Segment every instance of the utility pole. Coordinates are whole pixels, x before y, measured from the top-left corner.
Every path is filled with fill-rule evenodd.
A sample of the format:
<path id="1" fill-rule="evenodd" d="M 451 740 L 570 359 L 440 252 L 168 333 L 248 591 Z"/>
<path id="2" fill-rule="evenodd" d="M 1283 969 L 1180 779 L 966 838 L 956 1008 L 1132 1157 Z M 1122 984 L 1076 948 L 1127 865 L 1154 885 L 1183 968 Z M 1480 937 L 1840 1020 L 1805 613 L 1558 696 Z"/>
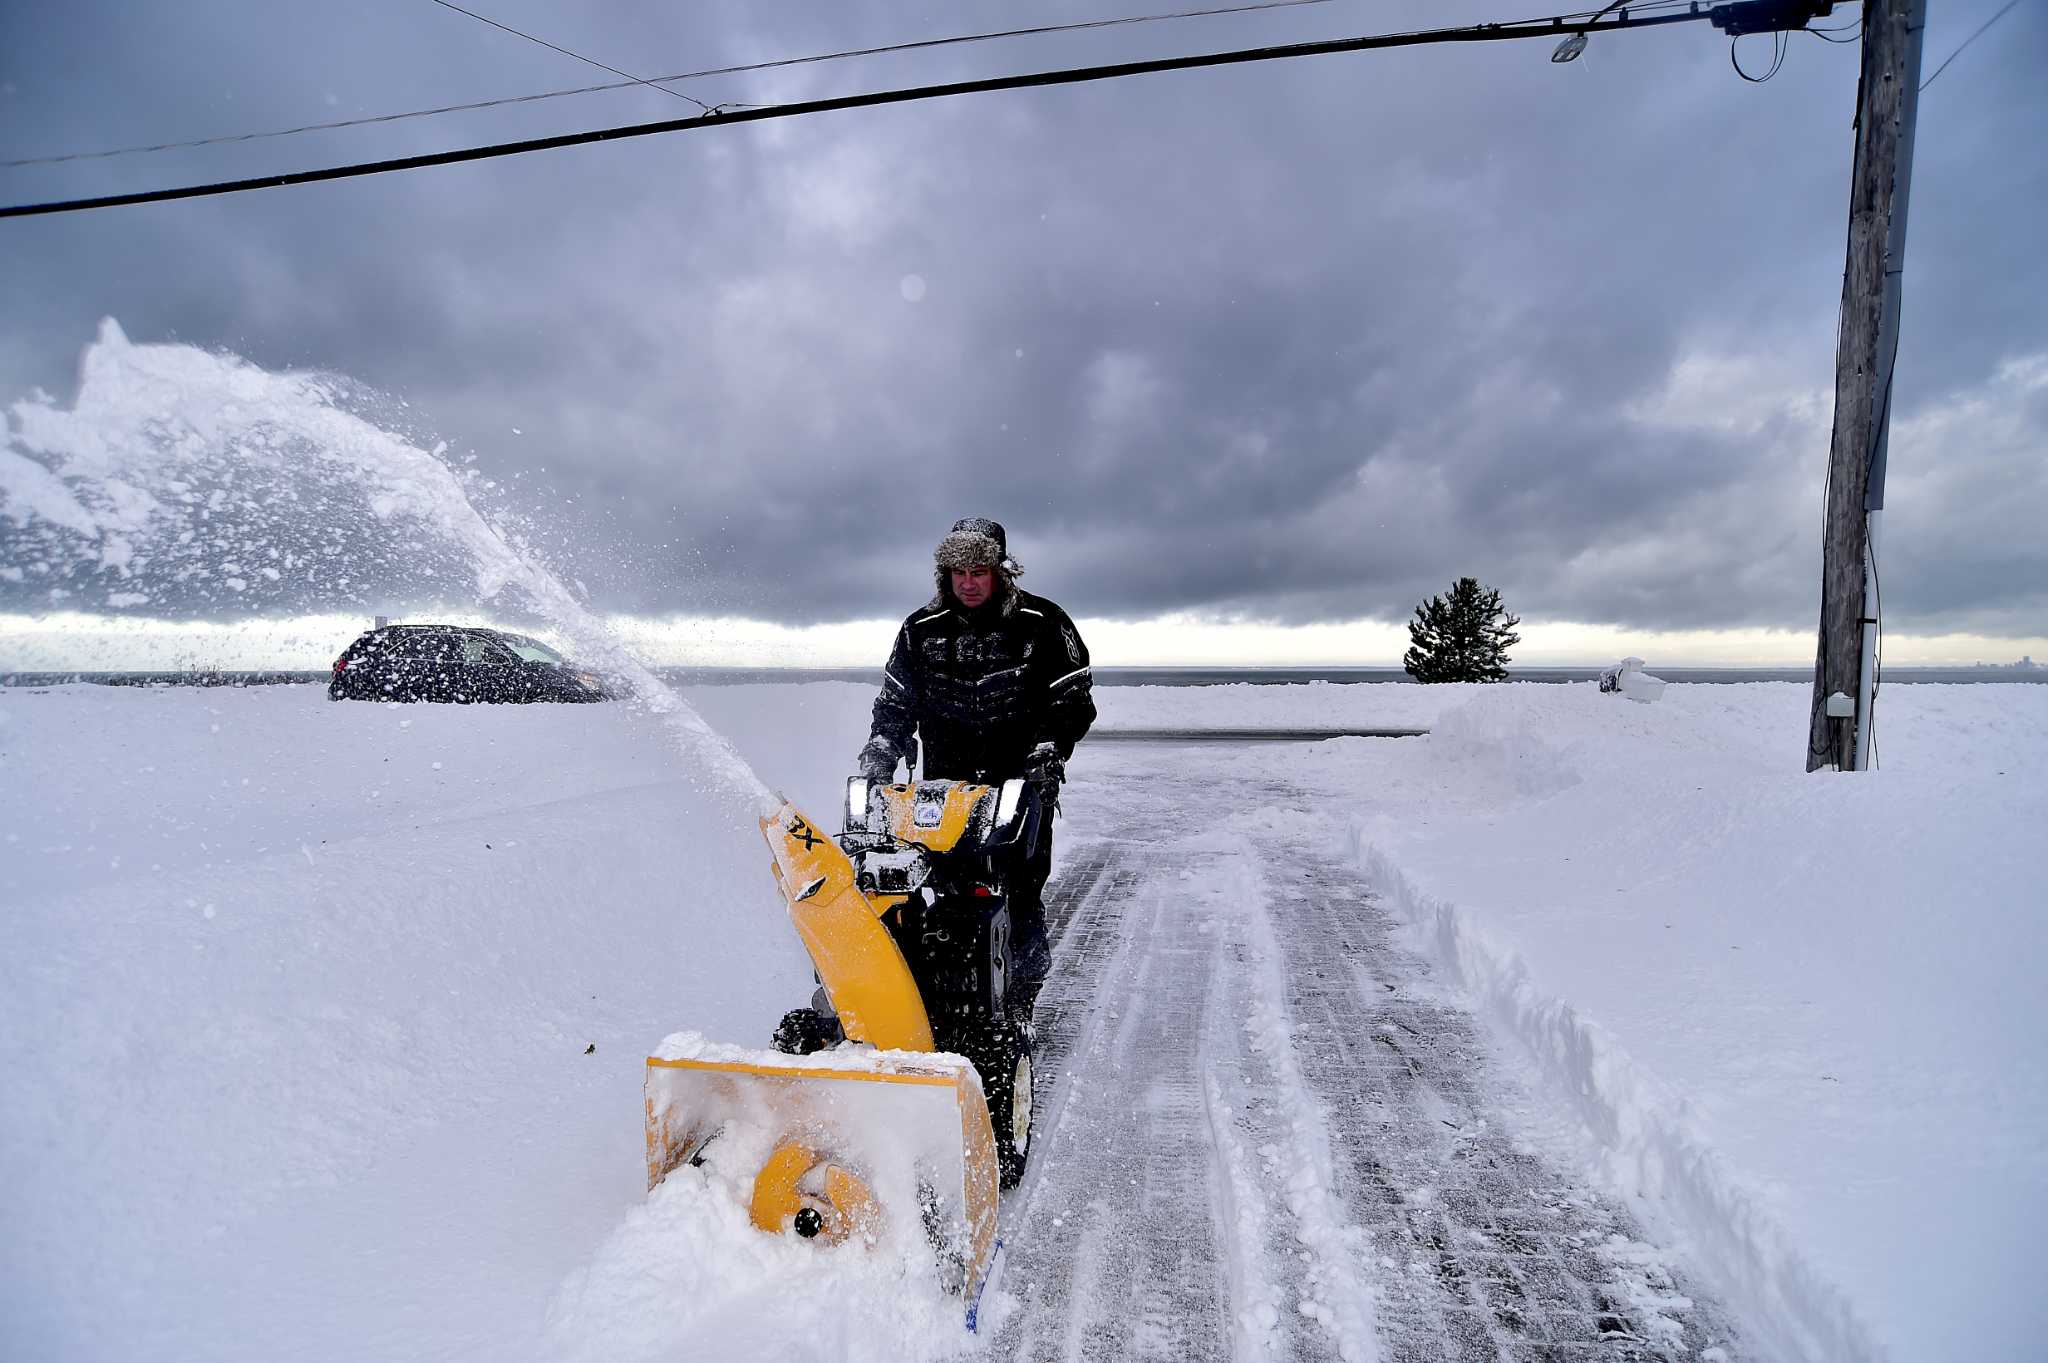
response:
<path id="1" fill-rule="evenodd" d="M 1876 676 L 1877 555 L 1901 299 L 1901 282 L 1926 0 L 1865 0 L 1847 255 L 1839 325 L 1835 409 L 1828 477 L 1821 614 L 1806 769 L 1862 770 L 1868 767 Z"/>

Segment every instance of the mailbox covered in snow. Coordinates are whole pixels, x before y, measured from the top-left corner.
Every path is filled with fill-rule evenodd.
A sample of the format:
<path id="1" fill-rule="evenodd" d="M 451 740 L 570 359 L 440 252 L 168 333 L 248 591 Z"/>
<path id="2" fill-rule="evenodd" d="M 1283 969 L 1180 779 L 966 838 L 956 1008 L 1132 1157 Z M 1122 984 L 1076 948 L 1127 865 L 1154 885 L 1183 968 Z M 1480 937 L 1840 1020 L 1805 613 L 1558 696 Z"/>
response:
<path id="1" fill-rule="evenodd" d="M 1599 689 L 1603 692 L 1618 693 L 1640 703 L 1655 702 L 1660 696 L 1666 682 L 1643 671 L 1644 661 L 1636 657 L 1629 657 L 1612 667 L 1603 670 L 1599 679 Z"/>

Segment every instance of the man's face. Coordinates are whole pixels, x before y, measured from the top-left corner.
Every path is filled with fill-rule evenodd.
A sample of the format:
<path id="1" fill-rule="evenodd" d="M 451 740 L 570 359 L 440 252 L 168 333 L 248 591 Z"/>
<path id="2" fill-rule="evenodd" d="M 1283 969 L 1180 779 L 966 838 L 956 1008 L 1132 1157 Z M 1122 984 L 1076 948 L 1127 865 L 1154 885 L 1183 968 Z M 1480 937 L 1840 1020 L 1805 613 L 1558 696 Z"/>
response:
<path id="1" fill-rule="evenodd" d="M 971 608 L 979 607 L 988 601 L 994 593 L 996 580 L 995 569 L 986 565 L 978 565 L 970 567 L 949 569 L 952 593 L 962 605 Z"/>

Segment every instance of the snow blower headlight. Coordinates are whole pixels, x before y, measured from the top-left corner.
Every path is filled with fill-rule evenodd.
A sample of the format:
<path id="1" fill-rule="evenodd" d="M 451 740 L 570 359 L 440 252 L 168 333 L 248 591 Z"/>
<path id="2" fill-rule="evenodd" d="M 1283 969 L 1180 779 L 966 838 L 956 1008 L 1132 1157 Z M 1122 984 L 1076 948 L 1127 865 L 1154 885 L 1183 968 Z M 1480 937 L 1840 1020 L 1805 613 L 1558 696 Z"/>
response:
<path id="1" fill-rule="evenodd" d="M 1021 833 L 1021 824 L 1026 812 L 1025 792 L 1027 783 L 1021 779 L 1009 779 L 1000 786 L 990 843 L 1000 845 L 1013 840 Z"/>
<path id="2" fill-rule="evenodd" d="M 869 793 L 870 782 L 867 778 L 857 776 L 847 779 L 846 802 L 843 827 L 848 831 L 865 832 L 868 827 Z"/>

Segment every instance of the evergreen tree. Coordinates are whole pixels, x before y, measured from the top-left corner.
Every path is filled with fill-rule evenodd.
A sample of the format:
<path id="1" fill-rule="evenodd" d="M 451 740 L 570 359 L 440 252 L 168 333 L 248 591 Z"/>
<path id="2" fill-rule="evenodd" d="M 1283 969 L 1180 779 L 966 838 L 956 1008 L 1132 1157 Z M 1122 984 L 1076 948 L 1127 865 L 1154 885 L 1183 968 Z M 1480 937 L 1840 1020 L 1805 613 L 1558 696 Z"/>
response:
<path id="1" fill-rule="evenodd" d="M 1503 608 L 1498 590 L 1484 588 L 1474 577 L 1459 578 L 1447 595 L 1437 595 L 1415 608 L 1415 619 L 1408 624 L 1412 644 L 1404 658 L 1404 669 L 1419 682 L 1498 682 L 1507 678 L 1508 648 L 1520 641 L 1513 631 L 1520 619 Z"/>

